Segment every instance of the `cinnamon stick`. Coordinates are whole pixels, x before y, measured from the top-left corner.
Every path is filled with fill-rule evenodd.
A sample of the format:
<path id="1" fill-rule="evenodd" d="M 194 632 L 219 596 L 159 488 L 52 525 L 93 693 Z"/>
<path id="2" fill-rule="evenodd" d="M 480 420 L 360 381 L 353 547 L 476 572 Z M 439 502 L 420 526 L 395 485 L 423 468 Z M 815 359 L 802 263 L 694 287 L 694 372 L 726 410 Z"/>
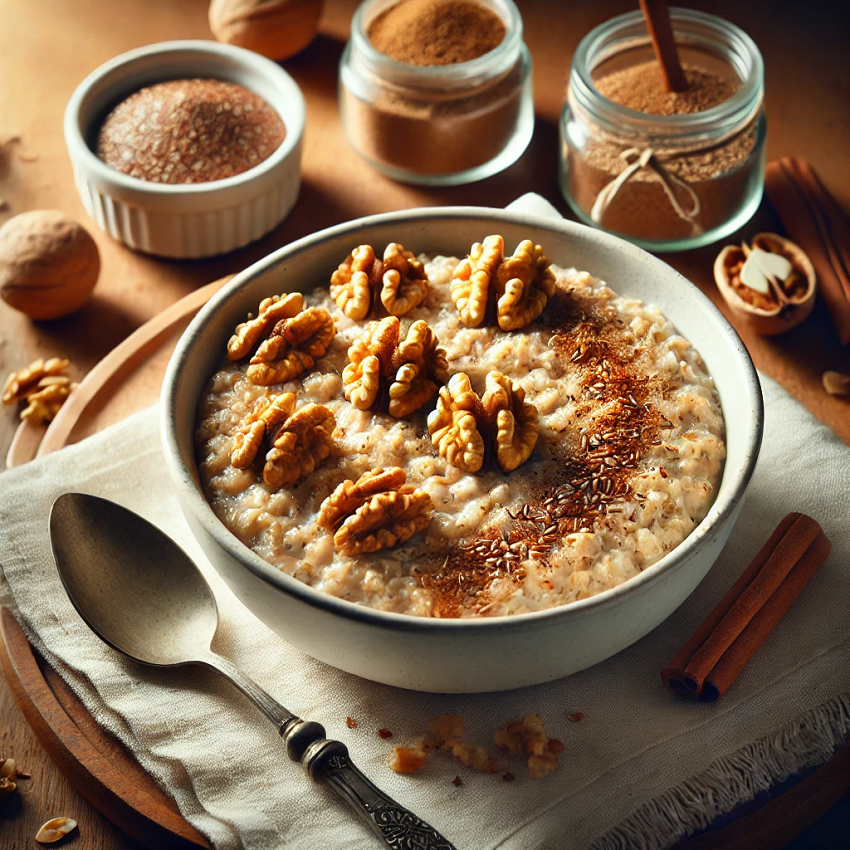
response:
<path id="1" fill-rule="evenodd" d="M 672 30 L 668 7 L 666 0 L 640 0 L 640 4 L 646 23 L 656 57 L 661 67 L 665 89 L 669 92 L 682 92 L 687 90 L 688 86 L 679 58 Z"/>
<path id="2" fill-rule="evenodd" d="M 768 164 L 765 174 L 765 191 L 783 224 L 789 238 L 798 244 L 810 258 L 815 268 L 822 295 L 843 344 L 850 344 L 850 223 L 838 204 L 825 188 L 809 164 L 804 159 L 787 157 Z"/>
<path id="3" fill-rule="evenodd" d="M 676 696 L 710 702 L 717 700 L 735 680 L 828 555 L 832 547 L 817 522 L 804 514 L 792 513 L 785 517 L 764 546 L 723 598 L 662 672 L 661 677 L 666 687 Z"/>

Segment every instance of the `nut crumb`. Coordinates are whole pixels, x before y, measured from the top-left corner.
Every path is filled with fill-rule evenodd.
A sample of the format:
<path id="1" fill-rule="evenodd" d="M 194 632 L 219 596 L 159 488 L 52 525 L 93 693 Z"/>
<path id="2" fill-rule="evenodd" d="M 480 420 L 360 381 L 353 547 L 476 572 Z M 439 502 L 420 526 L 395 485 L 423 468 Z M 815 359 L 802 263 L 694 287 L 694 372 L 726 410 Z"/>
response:
<path id="1" fill-rule="evenodd" d="M 453 784 L 457 787 L 461 787 L 463 784 L 463 780 L 459 777 L 461 776 L 456 775 L 454 779 L 452 780 Z"/>
<path id="2" fill-rule="evenodd" d="M 378 735 L 383 739 L 388 739 L 392 737 L 392 732 L 387 729 L 383 728 L 378 730 Z"/>
<path id="3" fill-rule="evenodd" d="M 502 777 L 503 781 L 509 782 L 513 782 L 515 779 L 515 775 L 510 772 L 503 772 Z"/>
<path id="4" fill-rule="evenodd" d="M 348 715 L 346 718 L 346 724 L 349 729 L 353 729 L 357 727 L 357 721 Z"/>
<path id="5" fill-rule="evenodd" d="M 390 769 L 397 773 L 404 774 L 412 774 L 425 767 L 427 760 L 427 751 L 421 746 L 419 747 L 394 747 L 389 758 L 389 765 Z"/>
<path id="6" fill-rule="evenodd" d="M 579 722 L 584 718 L 584 714 L 581 712 L 575 712 L 567 717 L 567 720 L 574 723 Z"/>

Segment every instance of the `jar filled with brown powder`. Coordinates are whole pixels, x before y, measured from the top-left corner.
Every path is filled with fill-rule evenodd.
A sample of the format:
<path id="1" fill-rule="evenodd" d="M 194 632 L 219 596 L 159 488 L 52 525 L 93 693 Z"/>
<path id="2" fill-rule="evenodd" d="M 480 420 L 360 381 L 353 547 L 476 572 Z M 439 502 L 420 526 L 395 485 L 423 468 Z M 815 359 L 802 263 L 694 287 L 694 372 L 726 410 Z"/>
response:
<path id="1" fill-rule="evenodd" d="M 530 142 L 534 121 L 531 85 L 531 58 L 522 38 L 522 19 L 512 0 L 366 0 L 354 13 L 351 36 L 340 63 L 340 110 L 343 129 L 350 144 L 382 173 L 400 181 L 430 185 L 454 185 L 482 179 L 506 168 L 520 156 Z"/>
<path id="2" fill-rule="evenodd" d="M 561 189 L 568 203 L 584 222 L 624 236 L 649 250 L 680 250 L 708 244 L 736 230 L 752 216 L 760 202 L 764 184 L 765 124 L 763 109 L 763 63 L 755 43 L 739 28 L 714 16 L 682 9 L 671 9 L 671 22 L 689 89 L 682 93 L 666 92 L 641 12 L 624 14 L 596 28 L 580 44 L 573 57 L 567 100 L 561 120 Z"/>

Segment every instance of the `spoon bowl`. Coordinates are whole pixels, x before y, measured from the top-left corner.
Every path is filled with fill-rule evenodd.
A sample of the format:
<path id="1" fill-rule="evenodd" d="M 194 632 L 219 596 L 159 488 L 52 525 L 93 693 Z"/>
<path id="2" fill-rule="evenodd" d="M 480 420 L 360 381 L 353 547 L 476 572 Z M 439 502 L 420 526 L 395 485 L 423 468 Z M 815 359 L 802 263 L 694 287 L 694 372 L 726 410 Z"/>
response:
<path id="1" fill-rule="evenodd" d="M 419 850 L 455 850 L 436 830 L 382 792 L 351 763 L 346 745 L 326 738 L 322 725 L 295 716 L 225 658 L 209 649 L 218 623 L 215 597 L 195 564 L 177 544 L 151 523 L 120 505 L 95 496 L 71 493 L 62 495 L 54 502 L 49 519 L 50 539 L 59 576 L 74 607 L 93 631 L 110 646 L 138 661 L 159 667 L 201 664 L 224 675 L 251 700 L 278 729 L 290 758 L 302 764 L 311 781 L 326 781 L 353 808 L 387 847 L 415 847 Z"/>
<path id="2" fill-rule="evenodd" d="M 217 626 L 217 607 L 212 591 L 188 555 L 170 538 L 152 527 L 146 520 L 110 501 L 87 495 L 69 493 L 59 497 L 54 504 L 50 517 L 50 537 L 61 580 L 74 606 L 90 628 L 112 647 L 137 660 L 150 665 L 168 666 L 200 662 L 207 653 Z"/>

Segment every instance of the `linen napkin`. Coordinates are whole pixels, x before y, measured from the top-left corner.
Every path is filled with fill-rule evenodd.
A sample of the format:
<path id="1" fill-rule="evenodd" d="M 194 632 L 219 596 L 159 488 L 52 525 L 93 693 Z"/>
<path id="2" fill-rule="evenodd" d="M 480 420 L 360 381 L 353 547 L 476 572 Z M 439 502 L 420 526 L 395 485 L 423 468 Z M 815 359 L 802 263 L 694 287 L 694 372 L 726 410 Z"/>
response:
<path id="1" fill-rule="evenodd" d="M 275 729 L 231 686 L 204 669 L 149 669 L 125 659 L 101 643 L 80 620 L 62 591 L 50 552 L 46 523 L 52 500 L 65 491 L 84 491 L 116 500 L 150 519 L 177 540 L 199 564 L 220 602 L 220 629 L 214 645 L 292 711 L 325 724 L 329 735 L 347 743 L 355 762 L 384 790 L 439 829 L 460 848 L 657 848 L 669 845 L 790 774 L 825 761 L 850 737 L 850 488 L 850 449 L 769 379 L 763 379 L 767 415 L 763 450 L 740 517 L 726 548 L 707 578 L 672 616 L 648 636 L 606 662 L 562 680 L 513 692 L 455 696 L 414 693 L 366 681 L 318 663 L 285 643 L 242 608 L 205 559 L 184 522 L 164 472 L 155 407 L 79 444 L 0 476 L 0 602 L 12 608 L 34 645 L 79 695 L 98 722 L 133 750 L 142 766 L 173 795 L 185 817 L 219 848 L 356 848 L 378 846 L 366 828 L 329 789 L 309 783 L 299 766 L 287 760 Z M 728 693 L 714 705 L 675 700 L 663 689 L 658 672 L 746 565 L 779 520 L 792 509 L 815 516 L 834 545 L 834 551 Z M 514 782 L 464 769 L 444 753 L 433 753 L 427 767 L 413 776 L 395 775 L 386 765 L 392 746 L 418 743 L 429 719 L 449 711 L 463 714 L 467 739 L 488 748 L 516 778 Z M 493 731 L 510 718 L 539 712 L 550 736 L 562 739 L 566 748 L 554 773 L 532 780 L 522 761 L 500 756 L 493 747 Z M 390 729 L 392 740 L 381 739 L 378 729 Z M 357 720 L 357 728 L 347 729 L 346 716 Z"/>

